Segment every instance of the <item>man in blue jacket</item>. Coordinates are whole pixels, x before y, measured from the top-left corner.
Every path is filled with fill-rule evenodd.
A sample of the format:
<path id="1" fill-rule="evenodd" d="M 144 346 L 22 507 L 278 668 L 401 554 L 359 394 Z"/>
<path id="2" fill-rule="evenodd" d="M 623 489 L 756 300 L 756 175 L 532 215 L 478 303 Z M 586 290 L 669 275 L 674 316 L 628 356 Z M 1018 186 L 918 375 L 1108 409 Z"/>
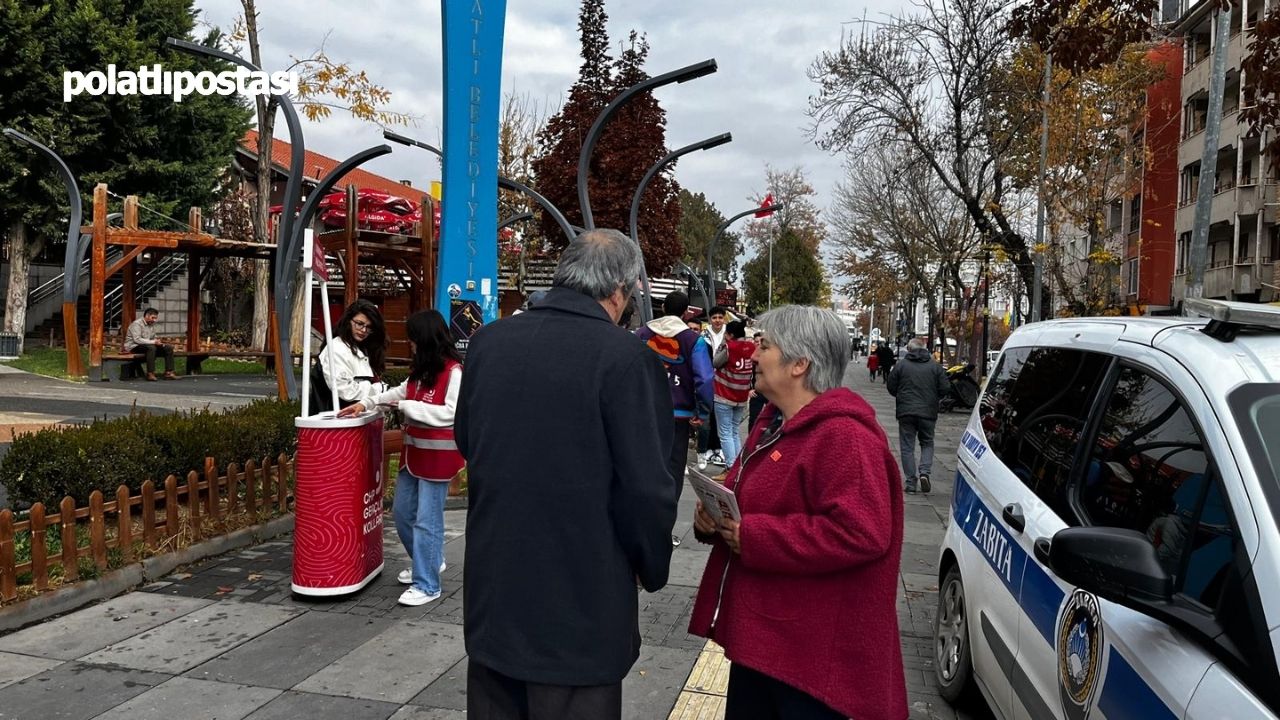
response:
<path id="1" fill-rule="evenodd" d="M 673 408 L 674 430 L 668 469 L 678 486 L 683 483 L 684 472 L 688 458 L 688 445 L 691 421 L 699 416 L 699 408 L 703 408 L 701 422 L 706 422 L 714 400 L 714 374 L 711 351 L 704 336 L 689 328 L 682 318 L 689 305 L 688 295 L 680 291 L 673 291 L 665 298 L 663 306 L 664 316 L 651 321 L 636 331 L 636 335 L 645 343 L 664 364 Z"/>
<path id="2" fill-rule="evenodd" d="M 621 718 L 621 683 L 639 655 L 637 582 L 652 593 L 667 584 L 679 487 L 668 474 L 665 458 L 671 443 L 671 403 L 661 362 L 635 335 L 616 325 L 641 274 L 641 253 L 627 237 L 613 230 L 593 230 L 578 237 L 564 250 L 548 295 L 527 312 L 480 329 L 469 344 L 455 423 L 456 442 L 468 465 L 469 500 L 464 573 L 464 629 L 468 656 L 468 716 L 485 719 Z"/>

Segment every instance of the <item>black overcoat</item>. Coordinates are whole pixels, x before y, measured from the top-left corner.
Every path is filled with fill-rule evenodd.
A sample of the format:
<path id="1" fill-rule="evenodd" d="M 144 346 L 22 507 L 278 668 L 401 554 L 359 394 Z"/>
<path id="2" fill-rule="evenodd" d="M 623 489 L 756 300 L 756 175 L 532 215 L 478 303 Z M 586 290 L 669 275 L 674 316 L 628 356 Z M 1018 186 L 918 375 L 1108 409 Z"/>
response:
<path id="1" fill-rule="evenodd" d="M 639 654 L 637 579 L 650 592 L 667 583 L 672 548 L 671 535 L 683 478 L 673 479 L 666 468 L 673 432 L 671 399 L 661 361 L 638 338 L 614 324 L 598 302 L 576 291 L 555 287 L 533 310 L 488 325 L 475 333 L 468 347 L 455 423 L 457 443 L 468 464 L 468 509 L 464 574 L 464 620 L 467 652 L 473 660 L 514 679 L 556 685 L 602 685 L 622 681 Z"/>

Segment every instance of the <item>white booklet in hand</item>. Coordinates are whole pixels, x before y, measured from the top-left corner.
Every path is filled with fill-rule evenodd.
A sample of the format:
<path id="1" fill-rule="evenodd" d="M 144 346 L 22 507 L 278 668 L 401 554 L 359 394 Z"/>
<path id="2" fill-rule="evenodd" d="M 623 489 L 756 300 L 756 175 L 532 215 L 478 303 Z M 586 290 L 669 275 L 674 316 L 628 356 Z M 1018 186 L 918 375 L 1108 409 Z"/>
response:
<path id="1" fill-rule="evenodd" d="M 706 510 L 718 523 L 724 519 L 741 520 L 741 515 L 735 493 L 700 471 L 690 468 L 687 476 L 690 485 Z"/>

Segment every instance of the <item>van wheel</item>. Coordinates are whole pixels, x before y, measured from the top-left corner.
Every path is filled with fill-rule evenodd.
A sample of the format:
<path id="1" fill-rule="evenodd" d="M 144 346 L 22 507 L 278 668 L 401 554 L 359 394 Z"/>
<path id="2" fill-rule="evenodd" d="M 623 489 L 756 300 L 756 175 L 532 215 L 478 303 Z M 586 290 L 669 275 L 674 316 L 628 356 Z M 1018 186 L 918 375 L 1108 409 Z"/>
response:
<path id="1" fill-rule="evenodd" d="M 938 595 L 938 606 L 934 623 L 934 668 L 940 695 L 953 705 L 963 704 L 975 695 L 975 686 L 973 680 L 970 643 L 967 623 L 966 596 L 958 566 L 952 566 L 945 576 Z"/>

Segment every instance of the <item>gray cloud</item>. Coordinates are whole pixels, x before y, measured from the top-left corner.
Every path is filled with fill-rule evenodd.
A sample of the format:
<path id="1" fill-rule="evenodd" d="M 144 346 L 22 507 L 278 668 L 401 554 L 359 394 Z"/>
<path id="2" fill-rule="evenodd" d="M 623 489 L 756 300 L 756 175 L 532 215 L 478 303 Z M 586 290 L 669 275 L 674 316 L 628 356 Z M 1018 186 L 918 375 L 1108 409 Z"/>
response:
<path id="1" fill-rule="evenodd" d="M 804 72 L 818 53 L 835 48 L 852 19 L 902 11 L 907 0 L 869 0 L 859 5 L 813 0 L 747 3 L 724 0 L 694 2 L 606 3 L 615 54 L 631 28 L 646 33 L 651 46 L 647 69 L 653 75 L 714 56 L 720 71 L 694 82 L 659 89 L 658 96 L 668 115 L 667 140 L 671 148 L 730 130 L 734 143 L 681 159 L 675 177 L 687 189 L 704 193 L 727 216 L 750 207 L 748 196 L 764 193 L 764 167 L 803 167 L 819 194 L 818 205 L 825 206 L 835 184 L 842 179 L 841 160 L 814 147 L 807 134 L 806 105 L 815 88 Z M 305 55 L 326 39 L 330 56 L 364 70 L 392 92 L 395 109 L 421 116 L 419 125 L 407 132 L 430 142 L 438 141 L 442 127 L 440 3 L 433 0 L 364 0 L 354 3 L 326 0 L 259 0 L 265 66 L 272 70 L 287 65 L 290 55 Z M 565 0 L 507 0 L 502 91 L 525 93 L 557 107 L 576 77 L 579 65 L 577 22 L 578 3 Z M 308 148 L 340 159 L 382 141 L 379 128 L 336 113 L 323 123 L 303 122 Z M 397 179 L 410 179 L 420 186 L 439 177 L 439 164 L 426 152 L 396 147 L 394 154 L 371 162 L 369 170 Z M 225 29 L 240 12 L 238 0 L 195 0 L 208 21 Z"/>

